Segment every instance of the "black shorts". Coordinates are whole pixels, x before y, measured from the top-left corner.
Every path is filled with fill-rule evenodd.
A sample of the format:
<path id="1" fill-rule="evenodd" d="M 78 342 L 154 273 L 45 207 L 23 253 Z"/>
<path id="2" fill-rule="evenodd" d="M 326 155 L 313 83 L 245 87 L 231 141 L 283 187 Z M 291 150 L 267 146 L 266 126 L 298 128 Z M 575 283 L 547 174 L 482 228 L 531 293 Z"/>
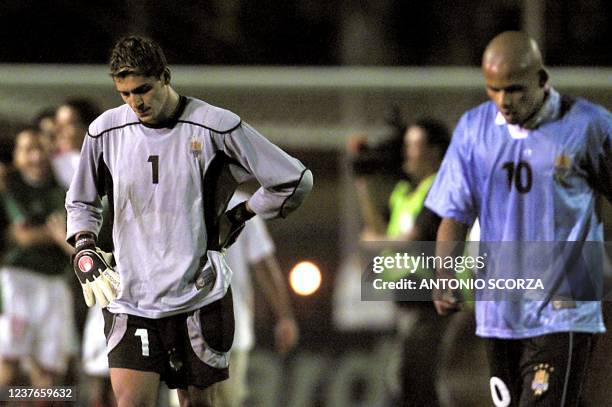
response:
<path id="1" fill-rule="evenodd" d="M 574 407 L 579 405 L 580 393 L 583 386 L 593 342 L 593 334 L 572 332 L 563 332 L 522 339 L 486 339 L 490 371 L 490 389 L 494 405 L 501 407 L 560 407 Z"/>
<path id="2" fill-rule="evenodd" d="M 122 368 L 159 373 L 162 381 L 166 382 L 169 388 L 185 388 L 189 386 L 204 388 L 228 378 L 229 354 L 234 335 L 234 321 L 231 289 L 222 299 L 191 312 L 158 319 L 151 319 L 125 314 L 113 314 L 104 309 L 105 331 L 107 343 L 109 366 L 113 368 Z"/>

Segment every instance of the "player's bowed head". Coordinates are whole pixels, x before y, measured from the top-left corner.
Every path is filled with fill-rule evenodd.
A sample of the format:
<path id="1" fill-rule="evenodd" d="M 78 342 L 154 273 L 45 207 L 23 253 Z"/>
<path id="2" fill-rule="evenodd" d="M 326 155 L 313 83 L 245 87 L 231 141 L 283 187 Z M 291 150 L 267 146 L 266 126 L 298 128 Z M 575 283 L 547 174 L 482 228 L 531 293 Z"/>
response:
<path id="1" fill-rule="evenodd" d="M 526 34 L 518 31 L 508 31 L 500 34 L 491 40 L 484 52 L 482 62 L 482 70 L 486 85 L 489 98 L 494 102 L 505 119 L 509 124 L 518 125 L 528 128 L 530 119 L 538 112 L 544 101 L 547 90 L 548 74 L 543 64 L 541 53 L 536 42 Z"/>

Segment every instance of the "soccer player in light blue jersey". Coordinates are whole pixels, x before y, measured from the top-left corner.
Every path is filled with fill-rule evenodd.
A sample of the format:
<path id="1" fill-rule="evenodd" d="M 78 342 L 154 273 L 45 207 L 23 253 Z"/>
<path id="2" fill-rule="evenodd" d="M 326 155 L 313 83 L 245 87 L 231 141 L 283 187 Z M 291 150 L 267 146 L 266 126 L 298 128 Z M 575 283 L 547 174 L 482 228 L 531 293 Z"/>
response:
<path id="1" fill-rule="evenodd" d="M 612 202 L 612 116 L 606 109 L 582 99 L 560 94 L 550 86 L 539 49 L 534 40 L 521 32 L 504 32 L 493 39 L 484 52 L 482 66 L 489 101 L 465 113 L 457 126 L 449 149 L 426 202 L 427 206 L 443 218 L 437 237 L 438 242 L 464 240 L 467 230 L 477 216 L 480 221 L 482 242 L 572 242 L 580 248 L 587 242 L 603 240 L 603 225 L 595 203 L 603 196 Z M 554 287 L 548 296 L 529 301 L 525 299 L 510 301 L 496 299 L 476 302 L 477 334 L 487 339 L 491 373 L 491 393 L 495 406 L 577 406 L 594 334 L 605 332 L 600 301 L 557 301 Z M 458 307 L 452 296 L 435 297 L 436 310 L 445 315 Z M 529 261 L 505 271 L 507 278 L 514 278 L 529 270 Z M 565 267 L 557 262 L 552 271 L 562 280 Z"/>

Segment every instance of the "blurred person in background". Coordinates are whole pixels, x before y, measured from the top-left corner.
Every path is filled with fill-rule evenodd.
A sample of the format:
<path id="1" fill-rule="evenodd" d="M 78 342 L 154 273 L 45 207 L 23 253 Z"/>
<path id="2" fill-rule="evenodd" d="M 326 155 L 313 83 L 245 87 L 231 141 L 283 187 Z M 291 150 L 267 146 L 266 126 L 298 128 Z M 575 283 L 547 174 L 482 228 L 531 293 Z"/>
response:
<path id="1" fill-rule="evenodd" d="M 388 199 L 384 201 L 384 207 L 378 198 L 387 195 L 392 189 L 403 183 L 410 184 L 404 168 L 406 125 L 403 120 L 398 106 L 394 105 L 385 114 L 385 132 L 379 137 L 360 134 L 351 135 L 347 140 L 346 149 L 350 166 L 350 171 L 357 195 L 359 207 L 363 223 L 361 240 L 375 240 L 385 234 L 390 215 L 388 208 Z M 372 138 L 378 139 L 375 143 Z"/>
<path id="2" fill-rule="evenodd" d="M 254 314 L 255 309 L 253 275 L 267 302 L 276 316 L 275 335 L 275 348 L 283 356 L 298 342 L 299 331 L 294 317 L 286 282 L 275 256 L 275 247 L 264 222 L 259 216 L 255 216 L 246 226 L 234 245 L 228 248 L 226 254 L 227 262 L 233 272 L 231 284 L 234 304 L 235 334 L 231 352 L 230 379 L 221 382 L 219 407 L 238 407 L 243 406 L 248 394 L 247 377 L 249 354 L 255 343 Z M 249 195 L 238 190 L 228 205 L 229 209 L 248 199 Z"/>
<path id="3" fill-rule="evenodd" d="M 88 308 L 80 298 L 82 289 L 77 279 L 71 278 L 77 331 L 81 337 L 82 369 L 87 378 L 89 405 L 98 407 L 115 405 L 110 382 L 106 349 L 106 339 L 104 335 L 104 322 L 101 309 L 98 305 Z M 87 130 L 87 125 L 99 115 L 101 111 L 93 100 L 85 97 L 76 97 L 65 100 L 55 111 L 54 120 L 56 133 L 54 155 L 52 162 L 54 173 L 64 188 L 68 189 L 71 181 L 78 167 L 81 149 Z M 112 217 L 109 210 L 108 201 L 106 197 L 102 200 L 104 220 L 98 238 L 98 247 L 107 252 L 112 252 Z"/>
<path id="4" fill-rule="evenodd" d="M 53 156 L 55 153 L 55 135 L 56 131 L 55 120 L 55 107 L 49 107 L 40 111 L 35 117 L 33 123 L 34 126 L 38 127 L 41 133 L 41 139 L 50 152 L 50 156 Z"/>
<path id="5" fill-rule="evenodd" d="M 2 312 L 0 316 L 0 385 L 28 384 L 16 383 L 20 362 L 29 361 L 31 385 L 41 387 L 58 385 L 67 368 L 67 364 L 74 351 L 75 332 L 71 293 L 65 279 L 69 264 L 69 256 L 74 250 L 65 242 L 66 224 L 64 206 L 65 191 L 59 186 L 52 175 L 47 148 L 38 128 L 28 128 L 17 134 L 14 151 L 14 171 L 8 171 L 4 178 L 4 187 L 0 194 L 1 212 L 8 226 L 9 245 L 3 257 L 0 277 Z"/>
<path id="6" fill-rule="evenodd" d="M 73 176 L 77 169 L 79 161 L 81 148 L 86 134 L 88 124 L 100 115 L 101 111 L 95 103 L 90 98 L 71 98 L 62 103 L 56 110 L 54 118 L 55 128 L 55 132 L 54 153 L 52 161 L 52 166 L 57 178 L 61 185 L 68 189 Z"/>
<path id="7" fill-rule="evenodd" d="M 550 84 L 537 43 L 525 33 L 510 31 L 498 35 L 486 47 L 482 60 L 482 71 L 490 100 L 464 114 L 455 130 L 450 147 L 426 201 L 426 206 L 443 218 L 437 236 L 439 257 L 452 254 L 452 248 L 440 243 L 464 241 L 469 226 L 477 216 L 480 220 L 481 242 L 530 242 L 520 250 L 532 247 L 546 248 L 536 242 L 568 242 L 582 250 L 588 247 L 585 241 L 598 242 L 603 240 L 602 220 L 597 201 L 603 197 L 612 202 L 612 115 L 604 108 L 582 99 L 559 94 Z M 559 261 L 550 268 L 552 281 L 544 299 L 488 300 L 487 290 L 478 290 L 476 300 L 476 334 L 486 339 L 490 371 L 491 400 L 498 406 L 578 406 L 595 335 L 605 331 L 600 303 L 595 295 L 584 300 L 576 299 L 559 290 L 570 271 L 578 270 L 581 274 L 572 289 L 580 291 L 591 282 L 600 279 L 599 270 L 588 270 L 575 263 L 581 256 L 571 259 L 564 258 L 574 250 L 556 252 Z M 537 255 L 524 259 L 531 264 L 515 263 L 514 256 L 506 256 L 501 277 L 508 279 L 525 276 L 538 260 Z M 455 292 L 445 291 L 434 297 L 434 304 L 439 314 L 448 314 L 458 308 Z M 441 278 L 452 278 L 452 270 L 439 270 Z M 494 267 L 488 267 L 487 275 L 496 271 Z"/>
<path id="8" fill-rule="evenodd" d="M 98 117 L 101 111 L 94 101 L 88 98 L 80 97 L 68 99 L 57 107 L 55 114 L 56 145 L 59 153 L 76 150 L 80 151 L 87 129 L 87 125 L 97 117 Z"/>
<path id="9" fill-rule="evenodd" d="M 77 332 L 81 339 L 82 369 L 87 377 L 89 403 L 93 406 L 110 406 L 114 404 L 108 371 L 108 365 L 105 352 L 106 344 L 103 327 L 103 317 L 99 306 L 88 308 L 81 298 L 82 287 L 76 279 L 71 279 Z M 88 124 L 102 112 L 94 101 L 86 97 L 72 97 L 61 103 L 55 110 L 54 118 L 55 134 L 54 154 L 51 162 L 56 177 L 62 186 L 67 190 L 78 167 L 81 149 L 87 130 Z M 112 252 L 112 217 L 109 213 L 106 197 L 103 201 L 104 221 L 98 239 L 99 245 L 104 251 Z"/>
<path id="10" fill-rule="evenodd" d="M 106 346 L 106 339 L 104 333 L 104 320 L 101 306 L 95 305 L 88 310 L 84 328 L 82 332 L 82 345 L 81 349 L 82 363 L 82 369 L 86 377 L 88 397 L 88 406 L 93 407 L 112 407 L 117 405 L 112 391 Z"/>
<path id="11" fill-rule="evenodd" d="M 447 127 L 440 121 L 424 117 L 408 127 L 404 134 L 403 143 L 403 168 L 406 178 L 398 181 L 389 198 L 390 217 L 388 221 L 377 209 L 373 201 L 367 177 L 360 175 L 354 180 L 364 223 L 362 239 L 368 242 L 400 241 L 404 242 L 435 241 L 436 233 L 440 220 L 438 216 L 423 206 L 425 200 L 450 141 L 450 133 Z M 397 405 L 408 406 L 438 406 L 439 402 L 436 390 L 437 367 L 441 342 L 446 324 L 445 320 L 436 315 L 429 301 L 396 301 L 396 315 L 397 345 L 402 356 L 399 368 L 399 395 L 395 396 Z M 393 270 L 386 274 L 394 279 L 406 277 L 408 273 Z M 427 271 L 423 270 L 418 277 L 427 277 Z M 422 349 L 431 349 L 426 354 Z"/>
<path id="12" fill-rule="evenodd" d="M 355 184 L 364 225 L 362 240 L 379 241 L 397 240 L 401 241 L 428 240 L 422 237 L 431 237 L 437 228 L 436 216 L 427 210 L 421 215 L 425 219 L 417 224 L 416 220 L 423 210 L 423 203 L 438 169 L 444 153 L 450 141 L 450 132 L 444 124 L 434 119 L 423 118 L 407 128 L 403 137 L 403 162 L 402 167 L 405 177 L 397 182 L 389 198 L 389 216 L 388 220 L 376 207 L 373 201 L 368 178 L 364 175 L 356 175 Z M 428 219 L 433 215 L 434 219 Z"/>

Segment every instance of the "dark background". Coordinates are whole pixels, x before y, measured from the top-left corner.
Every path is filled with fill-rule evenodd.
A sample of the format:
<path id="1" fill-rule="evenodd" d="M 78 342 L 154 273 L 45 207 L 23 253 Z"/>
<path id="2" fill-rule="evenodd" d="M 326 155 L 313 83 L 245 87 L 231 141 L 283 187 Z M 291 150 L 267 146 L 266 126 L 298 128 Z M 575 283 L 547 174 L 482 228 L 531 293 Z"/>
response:
<path id="1" fill-rule="evenodd" d="M 171 64 L 340 65 L 478 65 L 484 45 L 499 31 L 520 28 L 525 17 L 525 2 L 518 0 L 440 0 L 418 1 L 390 0 L 213 0 L 145 1 L 141 0 L 69 1 L 2 0 L 0 4 L 0 62 L 55 63 L 105 63 L 112 44 L 120 36 L 132 33 L 146 34 L 161 43 Z M 543 10 L 537 18 L 541 46 L 549 65 L 574 65 L 611 66 L 612 55 L 609 51 L 612 2 L 602 0 L 542 0 Z"/>

